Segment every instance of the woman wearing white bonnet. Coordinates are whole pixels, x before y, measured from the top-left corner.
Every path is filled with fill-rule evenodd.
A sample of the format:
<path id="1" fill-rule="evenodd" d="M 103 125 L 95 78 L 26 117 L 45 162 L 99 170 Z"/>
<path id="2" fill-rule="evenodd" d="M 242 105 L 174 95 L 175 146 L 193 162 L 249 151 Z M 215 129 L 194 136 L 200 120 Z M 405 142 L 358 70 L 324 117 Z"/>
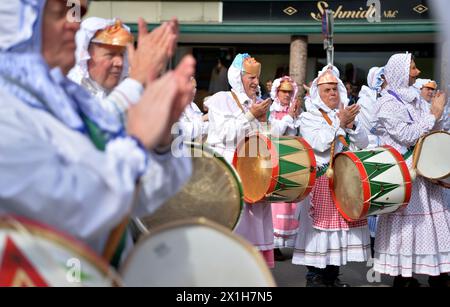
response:
<path id="1" fill-rule="evenodd" d="M 381 94 L 386 84 L 383 76 L 384 72 L 384 67 L 372 67 L 369 71 L 367 78 L 367 86 L 363 85 L 359 94 L 358 104 L 361 108 L 360 113 L 358 117 L 369 138 L 369 144 L 368 148 L 371 148 L 379 146 L 379 142 L 378 137 L 374 134 L 372 130 L 375 125 L 376 121 L 375 115 L 377 99 Z"/>
<path id="2" fill-rule="evenodd" d="M 290 135 L 294 136 L 298 135 L 299 120 L 298 116 L 300 112 L 300 107 L 297 96 L 298 91 L 298 87 L 295 81 L 290 76 L 284 76 L 273 81 L 270 95 L 273 100 L 270 110 L 269 122 L 271 126 L 271 135 L 276 136 Z M 298 222 L 296 215 L 297 203 L 272 203 L 272 214 L 274 229 L 274 252 L 275 260 L 281 261 L 286 259 L 279 248 L 293 248 L 298 226 Z"/>
<path id="3" fill-rule="evenodd" d="M 349 285 L 340 281 L 338 277 L 340 267 L 351 261 L 365 262 L 368 258 L 370 242 L 367 221 L 347 222 L 338 212 L 332 199 L 328 179 L 322 172 L 318 172 L 316 183 L 310 195 L 300 208 L 300 226 L 297 235 L 292 263 L 299 265 L 306 265 L 308 269 L 307 280 L 307 287 L 348 287 Z M 329 165 L 332 144 L 335 143 L 335 153 L 344 151 L 344 146 L 349 146 L 344 138 L 348 136 L 352 145 L 358 148 L 365 148 L 368 143 L 367 134 L 355 118 L 359 110 L 359 105 L 344 107 L 348 104 L 347 92 L 335 69 L 327 66 L 312 83 L 311 90 L 311 104 L 307 111 L 300 114 L 300 130 L 301 134 L 314 150 L 317 164 L 320 169 L 326 169 Z"/>
<path id="4" fill-rule="evenodd" d="M 374 271 L 394 276 L 394 287 L 418 287 L 418 282 L 413 278 L 413 274 L 420 274 L 429 275 L 429 285 L 439 287 L 444 285 L 446 277 L 445 273 L 450 271 L 450 216 L 443 195 L 441 187 L 433 184 L 418 175 L 413 182 L 411 197 L 407 207 L 396 212 L 379 216 L 375 246 Z M 404 155 L 411 151 L 410 147 L 415 145 L 420 137 L 426 133 L 435 130 L 443 112 L 445 101 L 445 95 L 439 94 L 433 98 L 430 109 L 421 108 L 422 102 L 416 89 L 412 87 L 420 72 L 417 68 L 411 54 L 406 53 L 392 55 L 385 67 L 385 74 L 387 85 L 385 93 L 377 102 L 377 133 L 380 137 L 381 145 L 390 145 Z M 412 156 L 405 160 L 409 168 L 412 163 Z"/>

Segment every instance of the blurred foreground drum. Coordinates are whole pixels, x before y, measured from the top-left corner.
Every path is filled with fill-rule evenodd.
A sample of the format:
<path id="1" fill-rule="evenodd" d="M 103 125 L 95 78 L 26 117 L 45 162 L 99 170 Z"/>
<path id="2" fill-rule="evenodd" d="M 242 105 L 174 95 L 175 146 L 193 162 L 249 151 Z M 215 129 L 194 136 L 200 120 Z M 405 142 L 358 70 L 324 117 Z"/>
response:
<path id="1" fill-rule="evenodd" d="M 234 155 L 233 164 L 241 178 L 244 190 L 244 198 L 247 203 L 255 203 L 260 201 L 277 202 L 298 202 L 305 198 L 310 192 L 314 186 L 316 174 L 316 162 L 313 150 L 310 146 L 303 138 L 291 136 L 277 137 L 271 137 L 261 134 L 257 134 L 252 136 L 247 137 L 238 145 Z"/>
<path id="2" fill-rule="evenodd" d="M 193 173 L 191 178 L 181 191 L 164 204 L 150 216 L 135 221 L 142 232 L 146 233 L 148 229 L 173 221 L 187 218 L 198 217 L 204 217 L 215 222 L 220 224 L 229 229 L 234 229 L 238 222 L 243 205 L 243 191 L 239 177 L 232 166 L 226 162 L 223 158 L 215 155 L 212 149 L 202 144 L 191 143 L 186 145 L 190 150 L 193 163 Z"/>
<path id="3" fill-rule="evenodd" d="M 376 215 L 393 212 L 407 205 L 411 195 L 411 179 L 409 171 L 403 158 L 398 151 L 389 146 L 385 146 L 377 148 L 352 152 L 348 151 L 337 154 L 334 159 L 334 175 L 330 182 L 333 199 L 338 210 L 346 220 L 353 221 L 365 218 L 369 215 Z"/>
<path id="4" fill-rule="evenodd" d="M 413 157 L 417 162 L 416 170 L 418 174 L 430 180 L 434 183 L 438 184 L 447 188 L 450 188 L 450 133 L 443 131 L 435 131 L 422 136 L 419 140 L 414 149 Z"/>
<path id="5" fill-rule="evenodd" d="M 50 286 L 111 286 L 122 285 L 118 275 L 99 257 L 88 248 L 72 238 L 48 227 L 22 218 L 10 216 L 0 216 L 0 286 L 37 286 L 41 287 Z"/>
<path id="6" fill-rule="evenodd" d="M 274 279 L 263 258 L 257 249 L 241 238 L 222 226 L 202 218 L 178 221 L 154 229 L 147 235 L 141 238 L 126 260 L 121 270 L 121 275 L 124 281 L 125 286 L 160 286 L 183 287 L 262 287 L 275 286 Z"/>

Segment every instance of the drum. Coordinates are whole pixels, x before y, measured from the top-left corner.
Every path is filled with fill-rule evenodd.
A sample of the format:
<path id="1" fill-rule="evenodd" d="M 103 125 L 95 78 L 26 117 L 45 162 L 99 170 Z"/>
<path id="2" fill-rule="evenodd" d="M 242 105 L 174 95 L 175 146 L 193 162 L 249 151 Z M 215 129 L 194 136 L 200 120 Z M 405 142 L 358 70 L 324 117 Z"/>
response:
<path id="1" fill-rule="evenodd" d="M 237 235 L 233 234 L 230 230 L 218 224 L 202 218 L 183 220 L 164 225 L 152 230 L 150 234 L 142 237 L 125 261 L 120 273 L 126 286 L 160 286 L 183 287 L 261 287 L 276 286 L 272 275 L 259 251 Z"/>
<path id="2" fill-rule="evenodd" d="M 435 131 L 422 136 L 419 140 L 414 149 L 413 157 L 413 161 L 417 161 L 415 166 L 418 174 L 430 180 L 435 183 L 450 189 L 450 133 L 443 131 Z"/>
<path id="3" fill-rule="evenodd" d="M 205 217 L 230 229 L 234 229 L 238 222 L 243 206 L 243 191 L 239 177 L 232 166 L 221 157 L 214 155 L 214 151 L 205 145 L 190 143 L 185 145 L 190 149 L 193 165 L 193 173 L 191 178 L 181 191 L 156 210 L 154 214 L 136 221 L 137 226 L 145 233 L 149 228 L 158 226 L 173 221 L 193 217 Z"/>
<path id="4" fill-rule="evenodd" d="M 393 212 L 407 205 L 410 199 L 412 186 L 410 174 L 403 158 L 398 151 L 389 146 L 384 146 L 367 150 L 342 152 L 336 155 L 334 159 L 334 175 L 330 180 L 330 184 L 332 191 L 332 196 L 336 206 L 341 215 L 348 221 L 355 221 L 366 217 L 369 215 L 376 215 Z"/>
<path id="5" fill-rule="evenodd" d="M 70 237 L 45 226 L 22 218 L 10 216 L 0 216 L 0 286 L 113 286 L 122 284 L 116 273 L 100 258 L 87 247 Z"/>
<path id="6" fill-rule="evenodd" d="M 310 192 L 314 186 L 316 174 L 316 162 L 313 150 L 310 146 L 303 138 L 292 136 L 274 137 L 261 134 L 257 134 L 245 138 L 242 142 L 239 143 L 234 155 L 233 164 L 241 178 L 244 190 L 244 200 L 249 203 L 254 203 L 262 201 L 273 202 L 298 202 L 305 198 Z"/>

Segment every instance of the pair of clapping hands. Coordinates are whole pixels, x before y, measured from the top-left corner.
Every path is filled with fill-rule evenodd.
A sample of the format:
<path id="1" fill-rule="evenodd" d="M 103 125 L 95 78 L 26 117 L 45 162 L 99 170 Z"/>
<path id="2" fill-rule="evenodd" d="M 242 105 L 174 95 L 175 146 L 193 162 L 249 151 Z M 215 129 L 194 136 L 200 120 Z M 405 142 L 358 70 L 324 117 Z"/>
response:
<path id="1" fill-rule="evenodd" d="M 255 103 L 250 107 L 250 111 L 256 119 L 257 118 L 260 122 L 264 122 L 267 121 L 267 113 L 270 107 L 273 102 L 271 98 L 268 98 L 259 103 Z M 288 113 L 291 117 L 295 119 L 300 114 L 301 110 L 301 104 L 300 99 L 297 98 L 294 103 L 291 104 L 288 110 Z"/>
<path id="2" fill-rule="evenodd" d="M 176 123 L 186 106 L 190 103 L 193 87 L 190 80 L 195 72 L 195 59 L 190 55 L 185 56 L 174 70 L 164 72 L 170 59 L 175 52 L 179 34 L 178 20 L 174 19 L 164 23 L 150 32 L 147 31 L 147 25 L 143 19 L 139 19 L 138 26 L 138 39 L 136 48 L 131 44 L 127 48 L 130 66 L 129 77 L 141 83 L 145 88 L 140 101 L 129 107 L 127 117 L 127 133 L 136 138 L 148 149 L 153 149 L 159 146 L 168 146 L 173 138 L 170 133 L 172 125 Z"/>

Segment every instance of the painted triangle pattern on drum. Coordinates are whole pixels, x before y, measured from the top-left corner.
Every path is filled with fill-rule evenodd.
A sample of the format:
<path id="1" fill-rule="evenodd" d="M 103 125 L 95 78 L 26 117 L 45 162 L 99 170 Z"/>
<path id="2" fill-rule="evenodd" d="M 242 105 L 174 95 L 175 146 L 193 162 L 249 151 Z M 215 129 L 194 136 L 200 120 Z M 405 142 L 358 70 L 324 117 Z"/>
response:
<path id="1" fill-rule="evenodd" d="M 387 170 L 396 165 L 394 164 L 386 164 L 369 162 L 365 162 L 364 165 L 365 168 L 369 179 L 372 179 L 376 177 Z"/>
<path id="2" fill-rule="evenodd" d="M 300 164 L 289 161 L 283 158 L 282 157 L 279 161 L 280 167 L 283 171 L 283 174 L 280 175 L 282 175 L 300 171 L 306 169 L 306 167 Z"/>
<path id="3" fill-rule="evenodd" d="M 371 214 L 379 214 L 384 213 L 382 214 L 394 212 L 400 208 L 397 205 L 397 203 L 389 203 L 373 201 L 372 203 L 371 201 L 371 205 L 368 213 Z"/>
<path id="4" fill-rule="evenodd" d="M 374 203 L 373 199 L 374 200 L 378 199 L 384 195 L 394 190 L 400 186 L 400 184 L 393 184 L 384 182 L 372 181 L 370 183 L 370 188 L 372 196 L 372 200 L 371 203 Z"/>
<path id="5" fill-rule="evenodd" d="M 282 176 L 281 176 L 277 178 L 278 183 L 277 186 L 281 186 L 284 188 L 294 188 L 301 187 L 302 185 L 296 182 L 290 180 Z"/>
<path id="6" fill-rule="evenodd" d="M 383 152 L 383 151 L 376 150 L 372 150 L 368 151 L 366 150 L 364 151 L 358 151 L 352 152 L 362 161 L 364 161 L 377 155 Z"/>
<path id="7" fill-rule="evenodd" d="M 272 143 L 273 143 L 277 146 L 285 146 L 295 148 L 298 150 L 303 148 L 301 143 L 296 139 L 290 138 L 271 138 Z"/>
<path id="8" fill-rule="evenodd" d="M 0 286 L 13 286 L 28 287 L 32 286 L 41 287 L 47 287 L 48 285 L 24 254 L 19 249 L 10 237 L 6 236 L 6 245 L 0 266 Z"/>
<path id="9" fill-rule="evenodd" d="M 297 153 L 299 150 L 300 149 L 289 145 L 291 145 L 292 144 L 286 145 L 281 144 L 283 143 L 279 143 L 275 145 L 279 147 L 278 148 L 279 156 L 281 157 L 295 153 Z"/>
<path id="10" fill-rule="evenodd" d="M 282 195 L 280 195 L 276 193 L 273 193 L 269 196 L 267 196 L 267 201 L 274 202 L 285 202 L 287 199 L 287 197 Z"/>

